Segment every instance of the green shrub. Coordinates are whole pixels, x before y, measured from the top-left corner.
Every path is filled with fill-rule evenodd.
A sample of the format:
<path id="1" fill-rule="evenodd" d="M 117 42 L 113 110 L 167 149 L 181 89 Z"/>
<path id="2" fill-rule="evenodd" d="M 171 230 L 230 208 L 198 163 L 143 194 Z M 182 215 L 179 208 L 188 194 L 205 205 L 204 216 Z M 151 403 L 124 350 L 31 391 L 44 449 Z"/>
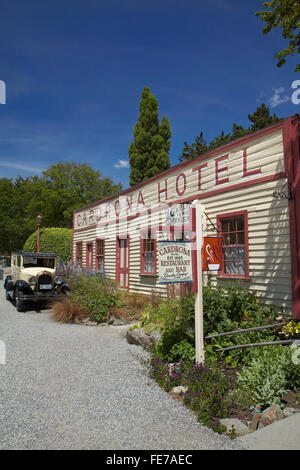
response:
<path id="1" fill-rule="evenodd" d="M 280 397 L 286 392 L 289 387 L 289 383 L 288 372 L 292 364 L 291 357 L 290 348 L 279 345 L 258 348 L 254 353 L 249 365 L 244 367 L 242 371 L 238 375 L 237 384 L 249 390 L 258 404 L 264 407 L 280 403 Z"/>
<path id="2" fill-rule="evenodd" d="M 72 229 L 62 228 L 40 228 L 40 252 L 50 253 L 55 253 L 59 261 L 67 261 L 71 259 L 72 247 Z M 37 252 L 37 231 L 31 234 L 24 244 L 23 251 L 32 252 Z"/>
<path id="3" fill-rule="evenodd" d="M 195 359 L 195 348 L 188 340 L 184 339 L 179 342 L 175 343 L 171 348 L 167 358 L 171 363 L 174 363 L 180 361 L 187 360 L 191 362 Z"/>
<path id="4" fill-rule="evenodd" d="M 89 277 L 81 276 L 77 278 L 69 279 L 71 291 L 71 300 L 87 310 L 92 319 L 97 322 L 102 322 L 106 320 L 109 315 L 112 308 L 115 307 L 118 301 L 118 292 L 116 283 L 112 280 L 103 276 L 94 275 Z"/>

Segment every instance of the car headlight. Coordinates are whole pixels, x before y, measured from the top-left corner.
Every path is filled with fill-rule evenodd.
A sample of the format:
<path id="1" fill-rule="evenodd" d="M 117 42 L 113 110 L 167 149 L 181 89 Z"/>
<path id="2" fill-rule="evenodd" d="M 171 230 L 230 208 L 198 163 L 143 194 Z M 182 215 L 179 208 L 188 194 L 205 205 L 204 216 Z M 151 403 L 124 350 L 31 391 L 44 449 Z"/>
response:
<path id="1" fill-rule="evenodd" d="M 54 280 L 55 280 L 55 283 L 59 285 L 63 283 L 64 281 L 64 279 L 60 276 L 56 276 Z"/>
<path id="2" fill-rule="evenodd" d="M 30 285 L 34 285 L 36 282 L 36 278 L 37 277 L 33 276 L 28 279 L 28 282 Z"/>

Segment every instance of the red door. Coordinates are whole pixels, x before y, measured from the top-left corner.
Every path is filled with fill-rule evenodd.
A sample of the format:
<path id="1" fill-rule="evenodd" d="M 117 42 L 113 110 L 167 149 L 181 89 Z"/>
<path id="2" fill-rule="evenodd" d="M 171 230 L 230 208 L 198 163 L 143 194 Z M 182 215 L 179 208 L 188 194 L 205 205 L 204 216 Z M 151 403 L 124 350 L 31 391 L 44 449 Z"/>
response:
<path id="1" fill-rule="evenodd" d="M 129 289 L 129 240 L 128 236 L 124 238 L 117 237 L 117 243 L 116 276 L 116 280 L 119 284 L 121 288 L 125 289 Z"/>
<path id="2" fill-rule="evenodd" d="M 86 268 L 89 269 L 93 269 L 93 243 L 87 243 L 86 252 Z"/>

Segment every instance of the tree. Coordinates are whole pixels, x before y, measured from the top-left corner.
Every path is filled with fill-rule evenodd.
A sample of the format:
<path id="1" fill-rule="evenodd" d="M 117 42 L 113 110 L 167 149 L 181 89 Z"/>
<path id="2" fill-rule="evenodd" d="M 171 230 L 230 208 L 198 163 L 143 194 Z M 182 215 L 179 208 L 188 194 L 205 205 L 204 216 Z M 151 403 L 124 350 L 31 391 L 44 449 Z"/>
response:
<path id="1" fill-rule="evenodd" d="M 57 255 L 59 261 L 68 261 L 71 259 L 72 251 L 72 230 L 65 228 L 41 228 L 40 231 L 40 252 L 53 253 Z M 22 251 L 32 252 L 36 252 L 37 248 L 37 230 L 27 238 Z"/>
<path id="2" fill-rule="evenodd" d="M 252 115 L 248 114 L 248 119 L 253 123 L 251 127 L 251 131 L 256 131 L 275 123 L 279 122 L 281 120 L 276 114 L 270 115 L 270 112 L 269 107 L 267 107 L 263 102 L 262 105 L 256 109 L 254 113 Z"/>
<path id="3" fill-rule="evenodd" d="M 27 190 L 29 182 L 29 179 L 17 178 L 16 180 L 5 178 L 0 178 L 0 252 L 4 254 L 10 254 L 11 251 L 21 249 L 26 238 L 31 233 L 33 228 L 30 222 L 26 216 L 26 209 L 28 202 L 28 195 Z"/>
<path id="4" fill-rule="evenodd" d="M 213 139 L 212 140 L 209 145 L 209 151 L 212 150 L 213 150 L 230 142 L 231 142 L 231 135 L 229 134 L 225 134 L 223 130 L 221 133 L 221 134 Z"/>
<path id="5" fill-rule="evenodd" d="M 130 175 L 130 185 L 133 186 L 169 168 L 170 166 L 169 152 L 171 144 L 170 143 L 171 134 L 169 121 L 164 115 L 160 125 L 158 115 L 158 103 L 154 95 L 150 91 L 148 87 L 144 87 L 140 103 L 140 112 L 137 123 L 134 128 L 134 140 L 128 147 L 130 166 L 131 170 Z"/>
<path id="6" fill-rule="evenodd" d="M 278 26 L 282 29 L 283 38 L 289 40 L 289 46 L 274 55 L 277 59 L 277 66 L 280 67 L 286 63 L 286 57 L 290 55 L 300 54 L 300 4 L 299 0 L 273 0 L 263 2 L 263 6 L 270 9 L 270 10 L 258 12 L 255 14 L 268 24 L 261 30 L 265 35 Z M 294 69 L 295 72 L 300 70 L 300 63 Z"/>
<path id="7" fill-rule="evenodd" d="M 121 184 L 114 184 L 110 178 L 103 178 L 100 172 L 93 169 L 87 164 L 81 164 L 74 162 L 60 162 L 55 165 L 50 166 L 48 170 L 44 171 L 42 178 L 34 177 L 31 180 L 31 184 L 28 189 L 31 195 L 27 210 L 28 215 L 35 218 L 39 212 L 42 216 L 42 225 L 48 227 L 61 227 L 72 228 L 72 223 L 74 210 L 116 193 L 122 189 Z"/>
<path id="8" fill-rule="evenodd" d="M 61 163 L 61 162 L 43 172 L 43 177 L 34 176 L 26 179 L 19 177 L 15 179 L 0 178 L 0 253 L 6 254 L 14 250 L 21 250 L 25 241 L 36 229 L 37 225 L 36 218 L 39 213 L 42 217 L 41 227 L 58 227 L 72 228 L 73 210 L 116 193 L 122 189 L 121 184 L 114 184 L 110 178 L 103 178 L 100 172 L 92 169 L 89 165 L 72 162 Z"/>
<path id="9" fill-rule="evenodd" d="M 276 114 L 270 115 L 270 110 L 263 102 L 262 105 L 257 108 L 252 115 L 248 114 L 248 118 L 253 124 L 247 128 L 246 128 L 233 122 L 232 133 L 226 134 L 223 130 L 220 135 L 215 137 L 207 144 L 205 139 L 203 137 L 203 132 L 201 131 L 199 136 L 195 138 L 195 141 L 190 145 L 186 142 L 184 142 L 184 146 L 181 154 L 179 157 L 179 161 L 185 161 L 196 157 L 207 152 L 214 150 L 235 140 L 252 133 L 277 122 L 281 120 Z"/>
<path id="10" fill-rule="evenodd" d="M 206 142 L 206 141 L 203 136 L 203 132 L 201 131 L 199 135 L 195 139 L 190 146 L 187 142 L 184 142 L 184 147 L 180 156 L 179 155 L 179 160 L 181 161 L 185 161 L 190 159 L 195 158 L 200 155 L 207 152 L 208 148 Z"/>

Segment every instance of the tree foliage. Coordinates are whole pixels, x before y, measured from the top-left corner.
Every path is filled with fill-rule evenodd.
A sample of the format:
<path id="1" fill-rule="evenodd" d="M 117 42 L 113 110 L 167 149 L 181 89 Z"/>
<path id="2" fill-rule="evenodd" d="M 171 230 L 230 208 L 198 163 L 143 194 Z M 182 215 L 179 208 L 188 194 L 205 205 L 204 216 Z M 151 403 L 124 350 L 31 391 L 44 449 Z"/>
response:
<path id="1" fill-rule="evenodd" d="M 58 164 L 50 166 L 48 170 L 44 171 L 41 177 L 35 176 L 25 179 L 19 177 L 15 179 L 0 178 L 0 253 L 9 253 L 13 250 L 21 250 L 25 241 L 37 228 L 36 218 L 39 213 L 42 217 L 41 227 L 55 227 L 72 228 L 73 210 L 116 193 L 122 189 L 121 184 L 114 184 L 110 178 L 103 178 L 99 171 L 92 169 L 89 165 L 72 162 L 59 162 Z"/>
<path id="2" fill-rule="evenodd" d="M 298 54 L 300 53 L 300 4 L 299 0 L 274 0 L 263 2 L 263 7 L 271 9 L 255 13 L 267 24 L 262 30 L 265 35 L 278 26 L 282 29 L 282 34 L 283 38 L 289 40 L 289 46 L 275 54 L 277 61 L 277 66 L 280 67 L 286 63 L 286 56 Z M 300 71 L 300 64 L 297 64 L 293 71 Z"/>
<path id="3" fill-rule="evenodd" d="M 131 172 L 130 173 L 130 185 L 133 186 L 165 170 L 170 167 L 170 161 L 169 156 L 171 132 L 169 120 L 164 116 L 159 124 L 158 109 L 158 103 L 156 98 L 150 91 L 148 87 L 144 87 L 140 103 L 140 113 L 138 117 L 138 121 L 134 128 L 134 141 L 130 144 L 128 149 Z"/>
<path id="4" fill-rule="evenodd" d="M 204 138 L 202 130 L 191 145 L 184 141 L 184 146 L 182 152 L 179 156 L 179 161 L 183 161 L 195 158 L 200 155 L 216 149 L 237 139 L 275 123 L 281 120 L 276 114 L 271 115 L 269 108 L 263 103 L 253 113 L 248 115 L 248 119 L 252 124 L 247 128 L 244 127 L 233 122 L 232 131 L 233 132 L 226 134 L 223 130 L 219 135 L 215 137 L 208 143 Z"/>
<path id="5" fill-rule="evenodd" d="M 58 260 L 63 261 L 68 261 L 71 259 L 72 247 L 72 230 L 65 228 L 41 228 L 40 231 L 40 252 L 49 253 L 56 253 Z M 37 248 L 37 231 L 36 231 L 30 235 L 24 244 L 23 251 L 36 252 Z"/>

